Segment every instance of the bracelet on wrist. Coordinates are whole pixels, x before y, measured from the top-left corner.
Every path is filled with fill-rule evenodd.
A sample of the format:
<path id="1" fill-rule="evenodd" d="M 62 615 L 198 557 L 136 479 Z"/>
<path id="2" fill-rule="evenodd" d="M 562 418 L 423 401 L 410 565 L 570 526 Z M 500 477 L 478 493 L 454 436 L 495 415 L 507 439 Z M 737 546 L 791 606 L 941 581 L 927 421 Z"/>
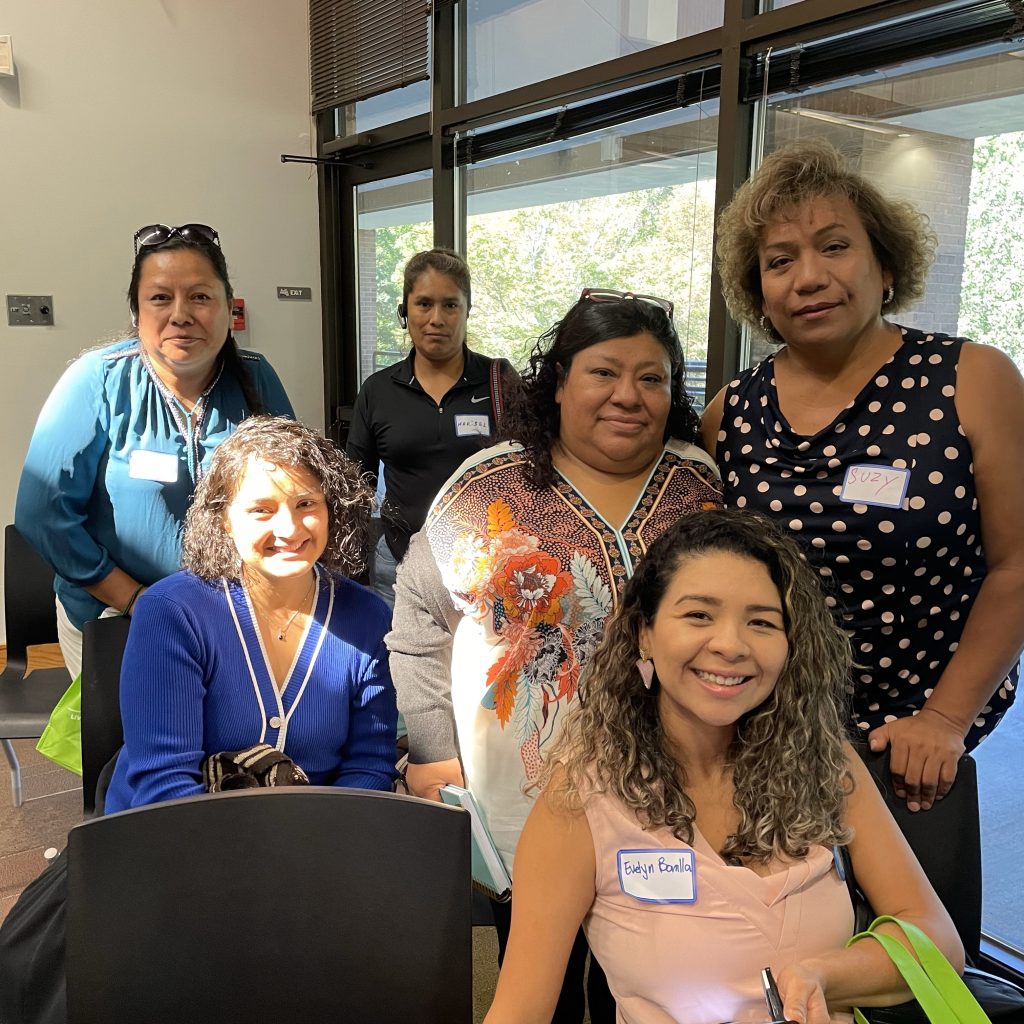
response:
<path id="1" fill-rule="evenodd" d="M 122 617 L 128 617 L 139 595 L 144 588 L 145 584 L 139 584 L 134 591 L 124 608 L 120 613 Z"/>

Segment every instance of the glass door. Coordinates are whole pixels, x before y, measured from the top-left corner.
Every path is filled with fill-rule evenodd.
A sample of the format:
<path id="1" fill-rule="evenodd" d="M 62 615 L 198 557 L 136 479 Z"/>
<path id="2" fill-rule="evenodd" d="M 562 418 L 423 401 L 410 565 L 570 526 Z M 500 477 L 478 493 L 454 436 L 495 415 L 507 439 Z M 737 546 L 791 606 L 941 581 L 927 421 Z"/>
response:
<path id="1" fill-rule="evenodd" d="M 432 181 L 430 170 L 425 170 L 355 186 L 356 223 L 355 242 L 358 365 L 359 385 L 375 371 L 399 361 L 408 353 L 408 343 L 397 317 L 397 307 L 402 299 L 402 281 L 404 266 L 412 255 L 433 245 Z"/>
<path id="2" fill-rule="evenodd" d="M 961 336 L 1002 349 L 1024 370 L 1024 279 L 1017 271 L 1024 240 L 1024 54 L 1010 42 L 958 53 L 859 76 L 857 82 L 828 83 L 771 100 L 765 115 L 765 154 L 792 139 L 811 136 L 827 137 L 887 193 L 905 198 L 927 214 L 939 240 L 939 251 L 929 277 L 926 294 L 917 306 L 896 316 L 898 323 Z M 1020 812 L 1018 769 L 1024 742 L 1024 710 L 1019 699 L 989 738 L 976 751 L 981 802 L 984 891 L 983 930 L 992 942 L 1017 956 L 1024 954 L 1024 890 L 1019 884 L 1017 863 L 1024 838 L 1024 816 Z M 754 363 L 769 351 L 766 343 L 756 338 L 749 360 Z"/>

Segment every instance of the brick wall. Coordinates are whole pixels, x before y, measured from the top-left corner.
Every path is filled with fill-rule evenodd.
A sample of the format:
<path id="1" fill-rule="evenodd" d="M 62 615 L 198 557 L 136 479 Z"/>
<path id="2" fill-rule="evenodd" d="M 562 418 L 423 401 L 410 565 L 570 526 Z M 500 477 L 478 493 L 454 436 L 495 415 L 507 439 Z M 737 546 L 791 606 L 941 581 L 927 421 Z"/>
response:
<path id="1" fill-rule="evenodd" d="M 358 316 L 360 383 L 374 371 L 374 352 L 377 346 L 377 317 L 376 300 L 377 296 L 376 263 L 376 231 L 371 229 L 357 231 L 359 316 Z"/>
<path id="2" fill-rule="evenodd" d="M 966 237 L 966 226 L 973 161 L 974 141 L 929 134 L 921 134 L 905 139 L 874 135 L 865 140 L 861 170 L 887 194 L 906 199 L 927 215 L 939 240 L 937 255 L 929 276 L 925 297 L 914 307 L 894 315 L 899 322 L 924 329 L 955 334 L 958 323 Z"/>
<path id="3" fill-rule="evenodd" d="M 858 128 L 814 122 L 778 108 L 770 116 L 767 151 L 773 150 L 793 139 L 814 137 L 826 139 L 838 147 L 856 167 L 888 195 L 905 199 L 927 215 L 940 243 L 928 280 L 925 297 L 915 306 L 894 315 L 893 319 L 909 326 L 953 334 L 957 331 L 964 260 L 967 216 L 973 161 L 974 141 L 927 133 L 914 133 L 905 138 L 864 131 Z M 751 365 L 775 349 L 758 331 L 751 335 Z"/>

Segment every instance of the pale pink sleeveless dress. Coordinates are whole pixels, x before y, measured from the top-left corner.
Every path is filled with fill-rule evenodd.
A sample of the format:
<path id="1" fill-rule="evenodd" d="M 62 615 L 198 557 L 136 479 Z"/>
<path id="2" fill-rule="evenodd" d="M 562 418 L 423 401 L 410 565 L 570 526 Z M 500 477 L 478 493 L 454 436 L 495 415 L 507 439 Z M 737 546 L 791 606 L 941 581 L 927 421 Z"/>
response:
<path id="1" fill-rule="evenodd" d="M 617 1004 L 619 1024 L 716 1024 L 733 1021 L 755 1024 L 769 1020 L 759 978 L 762 967 L 770 966 L 776 975 L 792 961 L 844 946 L 853 932 L 853 912 L 846 884 L 837 876 L 831 850 L 814 846 L 803 861 L 783 864 L 764 878 L 746 867 L 729 866 L 696 830 L 692 848 L 680 842 L 666 829 L 646 833 L 620 801 L 607 795 L 593 795 L 587 800 L 586 813 L 593 837 L 596 857 L 596 900 L 583 925 L 592 950 L 604 969 Z M 618 871 L 618 850 L 694 850 L 695 903 L 658 903 L 642 902 L 624 892 Z M 832 1022 L 851 1022 L 851 1014 L 836 1012 Z"/>

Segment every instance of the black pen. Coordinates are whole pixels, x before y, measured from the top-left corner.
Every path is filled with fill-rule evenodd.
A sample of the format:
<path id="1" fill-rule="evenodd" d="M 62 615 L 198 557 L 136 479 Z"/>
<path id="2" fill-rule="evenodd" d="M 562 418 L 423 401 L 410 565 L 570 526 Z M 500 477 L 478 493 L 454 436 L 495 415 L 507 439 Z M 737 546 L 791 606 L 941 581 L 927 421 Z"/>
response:
<path id="1" fill-rule="evenodd" d="M 761 971 L 762 984 L 765 998 L 769 1012 L 772 1018 L 772 1024 L 789 1024 L 783 1014 L 783 1003 L 775 980 L 770 967 L 766 967 Z"/>

